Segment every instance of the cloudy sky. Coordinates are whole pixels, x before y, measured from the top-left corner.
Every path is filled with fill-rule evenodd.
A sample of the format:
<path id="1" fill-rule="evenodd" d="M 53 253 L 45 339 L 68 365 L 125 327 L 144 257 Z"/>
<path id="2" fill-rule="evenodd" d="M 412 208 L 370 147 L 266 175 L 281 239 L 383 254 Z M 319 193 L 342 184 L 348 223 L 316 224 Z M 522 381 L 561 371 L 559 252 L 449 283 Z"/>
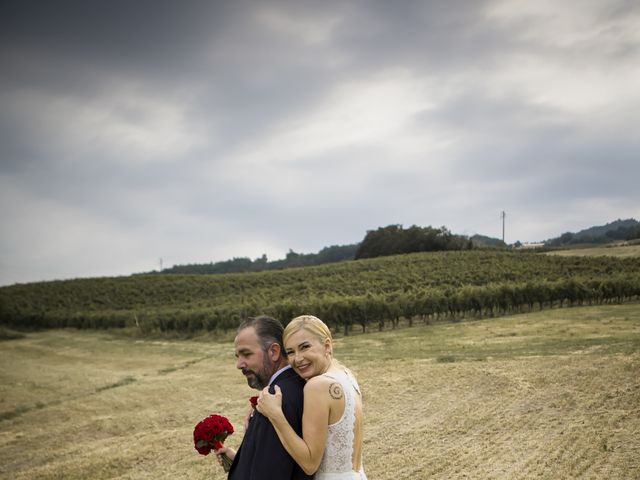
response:
<path id="1" fill-rule="evenodd" d="M 54 279 L 132 274 L 180 264 L 213 262 L 238 257 L 281 259 L 290 250 L 311 254 L 326 246 L 356 243 L 371 229 L 393 224 L 445 227 L 458 234 L 502 237 L 501 211 L 506 211 L 506 242 L 533 242 L 622 218 L 640 218 L 640 3 L 634 0 L 535 0 L 312 1 L 2 0 L 0 14 L 0 285 Z"/>

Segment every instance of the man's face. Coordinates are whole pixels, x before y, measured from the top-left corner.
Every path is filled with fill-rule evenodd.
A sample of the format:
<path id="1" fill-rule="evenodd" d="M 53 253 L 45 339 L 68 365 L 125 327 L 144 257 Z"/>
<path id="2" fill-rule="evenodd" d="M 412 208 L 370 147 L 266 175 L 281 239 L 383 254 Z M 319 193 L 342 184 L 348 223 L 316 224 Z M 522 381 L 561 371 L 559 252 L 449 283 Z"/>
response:
<path id="1" fill-rule="evenodd" d="M 237 335 L 234 342 L 236 360 L 237 358 L 236 367 L 242 371 L 246 378 L 249 386 L 255 389 L 262 389 L 267 386 L 272 374 L 275 373 L 274 364 L 270 359 L 268 353 L 263 350 L 254 327 L 247 327 L 240 331 Z"/>

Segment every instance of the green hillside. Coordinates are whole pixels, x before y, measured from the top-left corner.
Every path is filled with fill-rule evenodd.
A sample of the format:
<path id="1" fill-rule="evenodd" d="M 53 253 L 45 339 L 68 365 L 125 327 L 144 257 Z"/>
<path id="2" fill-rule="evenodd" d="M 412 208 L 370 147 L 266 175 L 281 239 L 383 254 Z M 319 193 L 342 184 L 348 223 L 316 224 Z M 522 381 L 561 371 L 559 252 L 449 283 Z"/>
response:
<path id="1" fill-rule="evenodd" d="M 571 232 L 566 232 L 556 238 L 550 239 L 545 242 L 546 246 L 553 247 L 584 244 L 603 244 L 615 241 L 628 241 L 640 238 L 640 222 L 632 218 L 624 220 L 619 219 L 601 226 L 594 226 L 575 233 Z"/>
<path id="2" fill-rule="evenodd" d="M 180 331 L 225 330 L 233 328 L 246 316 L 267 313 L 285 321 L 303 312 L 312 312 L 324 319 L 333 327 L 348 332 L 352 325 L 383 327 L 386 321 L 396 325 L 401 318 L 429 320 L 444 317 L 455 319 L 470 315 L 477 317 L 498 315 L 511 312 L 583 303 L 622 301 L 640 296 L 640 258 L 586 257 L 555 257 L 524 252 L 470 250 L 401 255 L 276 271 L 236 274 L 200 275 L 139 275 L 127 277 L 83 279 L 16 285 L 0 288 L 0 323 L 15 328 L 45 328 L 70 327 L 87 328 L 138 327 L 142 332 L 176 330 Z"/>

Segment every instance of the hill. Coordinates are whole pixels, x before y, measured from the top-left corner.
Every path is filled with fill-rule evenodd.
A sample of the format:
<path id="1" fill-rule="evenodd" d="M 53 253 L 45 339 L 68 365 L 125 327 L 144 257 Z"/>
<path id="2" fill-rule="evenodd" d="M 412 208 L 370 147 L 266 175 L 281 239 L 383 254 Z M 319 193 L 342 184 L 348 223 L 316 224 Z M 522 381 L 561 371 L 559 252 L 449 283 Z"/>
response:
<path id="1" fill-rule="evenodd" d="M 401 225 L 391 225 L 367 232 L 363 240 L 358 243 L 325 247 L 316 253 L 298 253 L 290 249 L 284 259 L 269 261 L 266 254 L 253 260 L 248 257 L 237 257 L 229 260 L 197 264 L 175 265 L 158 272 L 146 272 L 143 274 L 214 274 L 256 272 L 278 270 L 289 268 L 315 266 L 358 259 L 426 251 L 458 250 L 476 248 L 508 248 L 502 240 L 478 234 L 469 237 L 452 233 L 445 226 L 438 228 L 412 226 L 404 229 Z M 618 240 L 629 240 L 640 238 L 640 223 L 634 219 L 618 220 L 605 225 L 587 228 L 576 233 L 568 232 L 544 242 L 546 247 L 558 247 L 589 244 L 603 244 Z M 521 246 L 520 242 L 516 242 L 515 247 Z"/>
<path id="2" fill-rule="evenodd" d="M 600 226 L 594 226 L 580 231 L 576 233 L 570 232 L 564 233 L 558 237 L 545 241 L 545 245 L 552 247 L 580 244 L 599 244 L 608 243 L 617 240 L 631 240 L 640 238 L 640 222 L 636 221 L 634 218 L 623 220 L 619 219 L 613 222 Z"/>
<path id="3" fill-rule="evenodd" d="M 622 301 L 640 296 L 640 258 L 590 257 L 554 257 L 534 253 L 492 249 L 407 254 L 293 269 L 238 274 L 200 275 L 140 275 L 128 277 L 85 279 L 27 284 L 0 288 L 0 325 L 24 328 L 72 327 L 86 328 L 134 327 L 143 332 L 189 332 L 233 329 L 244 317 L 265 313 L 284 320 L 306 312 L 313 312 L 325 320 L 335 330 L 341 329 L 347 334 L 355 325 L 364 330 L 373 326 L 380 328 L 387 322 L 397 324 L 400 319 L 457 319 L 471 316 L 478 318 L 528 310 L 578 304 Z"/>
<path id="4" fill-rule="evenodd" d="M 505 242 L 500 239 L 490 237 L 478 234 L 475 234 L 470 238 L 475 248 L 504 248 L 507 246 Z"/>
<path id="5" fill-rule="evenodd" d="M 163 274 L 214 274 L 256 272 L 323 265 L 331 263 L 407 253 L 485 248 L 507 247 L 501 240 L 480 235 L 475 235 L 470 238 L 452 233 L 444 226 L 439 228 L 412 226 L 404 229 L 402 225 L 391 225 L 368 231 L 361 242 L 347 245 L 335 245 L 323 248 L 317 253 L 298 253 L 290 249 L 285 258 L 280 260 L 268 261 L 266 254 L 252 261 L 249 257 L 239 257 L 224 261 L 199 264 L 176 265 L 158 272 Z M 144 274 L 152 274 L 157 272 L 147 272 Z"/>

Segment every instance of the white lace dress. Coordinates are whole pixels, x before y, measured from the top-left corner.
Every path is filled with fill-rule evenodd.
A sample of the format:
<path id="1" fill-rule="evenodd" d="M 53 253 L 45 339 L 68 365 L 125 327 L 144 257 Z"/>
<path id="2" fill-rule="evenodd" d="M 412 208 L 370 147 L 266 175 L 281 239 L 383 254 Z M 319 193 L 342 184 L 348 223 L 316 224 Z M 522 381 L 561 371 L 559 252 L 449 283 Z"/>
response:
<path id="1" fill-rule="evenodd" d="M 339 382 L 345 395 L 345 408 L 342 417 L 335 423 L 328 426 L 328 434 L 324 454 L 320 465 L 315 475 L 315 480 L 367 480 L 362 466 L 359 471 L 355 471 L 352 464 L 355 422 L 356 397 L 359 393 L 359 387 L 356 380 L 345 372 L 333 373 L 324 375 Z"/>

